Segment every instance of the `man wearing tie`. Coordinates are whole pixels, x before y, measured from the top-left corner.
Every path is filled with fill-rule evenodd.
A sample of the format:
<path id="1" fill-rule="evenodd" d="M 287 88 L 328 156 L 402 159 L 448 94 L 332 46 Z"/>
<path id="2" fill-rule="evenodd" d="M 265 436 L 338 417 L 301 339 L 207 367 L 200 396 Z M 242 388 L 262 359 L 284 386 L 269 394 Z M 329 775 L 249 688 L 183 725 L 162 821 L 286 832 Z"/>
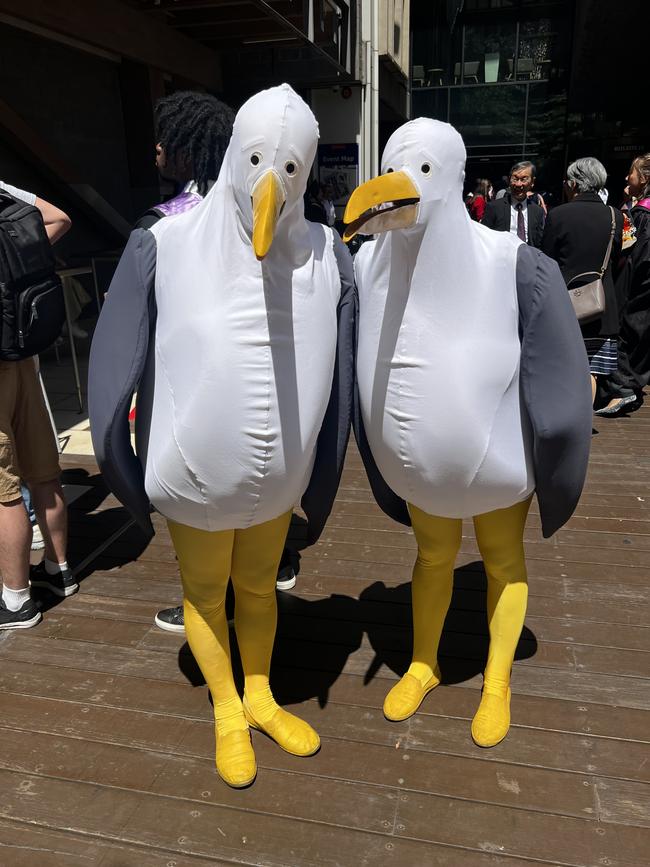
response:
<path id="1" fill-rule="evenodd" d="M 485 225 L 498 231 L 509 231 L 533 247 L 540 248 L 544 225 L 544 210 L 531 199 L 535 180 L 535 165 L 529 161 L 523 161 L 515 164 L 510 171 L 508 192 L 501 198 L 487 204 L 482 222 Z"/>

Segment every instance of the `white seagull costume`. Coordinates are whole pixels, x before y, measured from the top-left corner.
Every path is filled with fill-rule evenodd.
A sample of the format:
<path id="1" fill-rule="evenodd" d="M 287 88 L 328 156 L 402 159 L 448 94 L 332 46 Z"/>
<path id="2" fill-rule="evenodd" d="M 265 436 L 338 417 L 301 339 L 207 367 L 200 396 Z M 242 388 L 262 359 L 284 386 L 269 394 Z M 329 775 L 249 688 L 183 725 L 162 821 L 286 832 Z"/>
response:
<path id="1" fill-rule="evenodd" d="M 239 111 L 218 180 L 203 201 L 192 210 L 133 233 L 116 272 L 93 341 L 90 364 L 90 415 L 96 456 L 107 483 L 145 531 L 151 534 L 150 503 L 168 519 L 183 578 L 187 637 L 213 694 L 219 742 L 217 766 L 231 785 L 244 785 L 254 773 L 246 725 L 261 727 L 289 751 L 304 755 L 317 748 L 314 731 L 276 706 L 268 690 L 268 671 L 275 627 L 275 574 L 293 506 L 300 500 L 308 518 L 308 541 L 315 542 L 329 513 L 339 481 L 349 431 L 352 402 L 355 297 L 351 261 L 347 250 L 333 230 L 304 220 L 303 194 L 317 146 L 318 126 L 309 108 L 287 84 L 254 95 Z M 237 631 L 246 677 L 246 721 L 233 685 L 229 661 L 212 664 L 227 651 L 227 625 L 210 614 L 222 604 L 229 575 L 233 582 L 237 603 Z M 137 456 L 130 447 L 127 410 L 138 387 Z M 208 604 L 203 570 L 215 569 Z M 207 645 L 205 623 L 220 641 Z M 254 680 L 262 671 L 266 684 Z"/>
<path id="2" fill-rule="evenodd" d="M 201 204 L 192 210 L 133 233 L 116 272 L 92 343 L 90 413 L 97 460 L 113 491 L 147 530 L 149 501 L 167 518 L 204 530 L 246 528 L 278 516 L 298 502 L 311 481 L 328 484 L 331 467 L 343 461 L 350 409 L 353 295 L 351 264 L 347 250 L 333 231 L 303 219 L 303 190 L 316 148 L 318 127 L 311 111 L 287 84 L 253 96 L 239 112 L 218 180 Z M 323 493 L 327 508 L 308 497 L 312 541 L 321 530 L 339 478 Z M 128 440 L 128 402 L 138 385 L 137 460 Z M 253 238 L 253 198 L 260 215 Z M 264 250 L 254 251 L 254 243 L 270 245 Z"/>
<path id="3" fill-rule="evenodd" d="M 397 520 L 412 521 L 420 549 L 413 584 L 415 643 L 412 668 L 387 698 L 386 716 L 400 720 L 413 713 L 426 693 L 440 682 L 436 650 L 451 593 L 454 560 L 460 543 L 461 518 L 473 518 L 492 591 L 487 593 L 492 641 L 484 688 L 485 705 L 474 721 L 473 732 L 477 744 L 492 745 L 505 736 L 510 667 L 524 619 L 526 575 L 521 537 L 532 492 L 537 492 L 544 535 L 551 535 L 569 519 L 580 495 L 586 472 L 591 432 L 590 382 L 583 342 L 559 269 L 554 262 L 508 233 L 495 232 L 471 220 L 461 199 L 466 152 L 460 135 L 448 124 L 420 117 L 397 130 L 386 145 L 380 176 L 354 191 L 345 215 L 348 238 L 360 229 L 380 236 L 362 246 L 354 262 L 359 300 L 357 372 L 358 406 L 355 428 L 372 487 L 381 506 Z"/>

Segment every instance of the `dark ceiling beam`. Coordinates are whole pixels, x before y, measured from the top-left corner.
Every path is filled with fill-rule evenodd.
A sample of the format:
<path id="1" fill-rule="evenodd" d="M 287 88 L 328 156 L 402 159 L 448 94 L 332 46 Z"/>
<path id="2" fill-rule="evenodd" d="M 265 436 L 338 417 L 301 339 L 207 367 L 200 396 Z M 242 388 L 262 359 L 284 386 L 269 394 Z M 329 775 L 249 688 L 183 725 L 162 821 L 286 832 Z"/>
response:
<path id="1" fill-rule="evenodd" d="M 188 0 L 188 2 L 174 2 L 174 0 L 161 0 L 160 4 L 156 4 L 151 0 L 145 0 L 142 6 L 146 11 L 172 13 L 176 14 L 180 13 L 223 8 L 233 6 L 248 5 L 252 0 Z M 299 5 L 302 7 L 302 1 Z"/>
<path id="2" fill-rule="evenodd" d="M 312 47 L 315 52 L 342 75 L 345 80 L 352 80 L 352 76 L 345 67 L 340 64 L 314 42 L 312 42 L 300 28 L 295 26 L 275 10 L 267 0 L 253 0 L 254 4 L 267 13 L 272 18 L 282 25 L 285 29 L 293 33 L 306 44 Z"/>
<path id="3" fill-rule="evenodd" d="M 213 25 L 205 25 L 201 31 L 192 30 L 193 37 L 201 41 L 215 37 L 226 35 L 230 37 L 245 39 L 249 36 L 255 36 L 260 31 L 289 34 L 280 24 L 263 17 L 241 21 L 218 22 Z M 179 30 L 184 31 L 183 26 L 179 24 Z"/>
<path id="4" fill-rule="evenodd" d="M 199 18 L 189 14 L 176 15 L 173 19 L 174 26 L 187 30 L 193 30 L 222 21 L 228 22 L 236 20 L 241 21 L 258 20 L 262 17 L 267 18 L 269 17 L 251 3 L 247 3 L 245 7 L 239 7 L 215 10 L 208 15 L 203 13 Z M 304 21 L 302 11 L 297 11 L 291 3 L 283 4 L 281 14 L 289 20 Z"/>
<path id="5" fill-rule="evenodd" d="M 257 38 L 261 35 L 277 37 L 285 35 L 289 35 L 286 30 L 268 19 L 262 19 L 256 22 L 248 23 L 243 27 L 238 23 L 217 25 L 213 28 L 206 29 L 204 33 L 196 36 L 197 39 L 206 40 L 216 39 L 221 40 L 237 40 L 241 41 L 251 38 Z"/>
<path id="6" fill-rule="evenodd" d="M 116 0 L 84 0 L 83 9 L 77 0 L 10 0 L 0 0 L 0 12 L 49 30 L 176 75 L 212 89 L 221 89 L 221 78 L 219 57 L 214 51 L 165 25 L 156 18 Z"/>

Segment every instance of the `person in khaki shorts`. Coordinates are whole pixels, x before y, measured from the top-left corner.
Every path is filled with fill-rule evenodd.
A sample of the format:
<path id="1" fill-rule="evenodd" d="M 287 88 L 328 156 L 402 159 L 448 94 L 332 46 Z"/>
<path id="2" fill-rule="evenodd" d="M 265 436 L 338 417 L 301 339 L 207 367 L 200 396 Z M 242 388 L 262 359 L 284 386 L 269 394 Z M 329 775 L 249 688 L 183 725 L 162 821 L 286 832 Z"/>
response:
<path id="1" fill-rule="evenodd" d="M 0 601 L 0 629 L 27 628 L 39 622 L 42 616 L 30 595 L 30 584 L 46 587 L 58 595 L 65 597 L 79 589 L 66 562 L 67 516 L 63 492 L 59 479 L 60 470 L 56 443 L 33 357 L 18 361 L 0 361 L 0 575 L 2 579 L 2 595 Z M 52 244 L 70 227 L 70 220 L 61 210 L 31 194 L 0 182 L 0 186 L 19 198 L 39 208 L 43 216 L 46 230 Z M 45 542 L 45 560 L 30 570 L 29 560 L 32 531 L 21 493 L 20 484 L 21 479 L 28 485 Z"/>

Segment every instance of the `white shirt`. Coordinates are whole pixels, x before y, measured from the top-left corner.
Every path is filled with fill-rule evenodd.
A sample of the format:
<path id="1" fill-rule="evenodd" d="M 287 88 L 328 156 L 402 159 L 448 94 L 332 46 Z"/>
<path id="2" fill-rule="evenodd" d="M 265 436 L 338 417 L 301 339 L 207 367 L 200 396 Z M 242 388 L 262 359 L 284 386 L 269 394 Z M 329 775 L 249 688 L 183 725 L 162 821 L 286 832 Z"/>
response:
<path id="1" fill-rule="evenodd" d="M 25 191 L 10 184 L 0 181 L 0 189 L 4 190 L 14 197 L 27 203 L 33 206 L 35 205 L 36 195 L 30 192 Z"/>
<path id="2" fill-rule="evenodd" d="M 333 226 L 336 220 L 336 214 L 335 207 L 332 201 L 328 199 L 323 199 L 322 202 L 326 215 L 329 226 Z"/>
<path id="3" fill-rule="evenodd" d="M 518 220 L 518 213 L 517 205 L 521 203 L 524 219 L 525 237 L 526 243 L 528 240 L 528 203 L 527 199 L 520 203 L 511 200 L 511 211 L 510 232 L 517 236 L 518 236 L 517 226 Z"/>

